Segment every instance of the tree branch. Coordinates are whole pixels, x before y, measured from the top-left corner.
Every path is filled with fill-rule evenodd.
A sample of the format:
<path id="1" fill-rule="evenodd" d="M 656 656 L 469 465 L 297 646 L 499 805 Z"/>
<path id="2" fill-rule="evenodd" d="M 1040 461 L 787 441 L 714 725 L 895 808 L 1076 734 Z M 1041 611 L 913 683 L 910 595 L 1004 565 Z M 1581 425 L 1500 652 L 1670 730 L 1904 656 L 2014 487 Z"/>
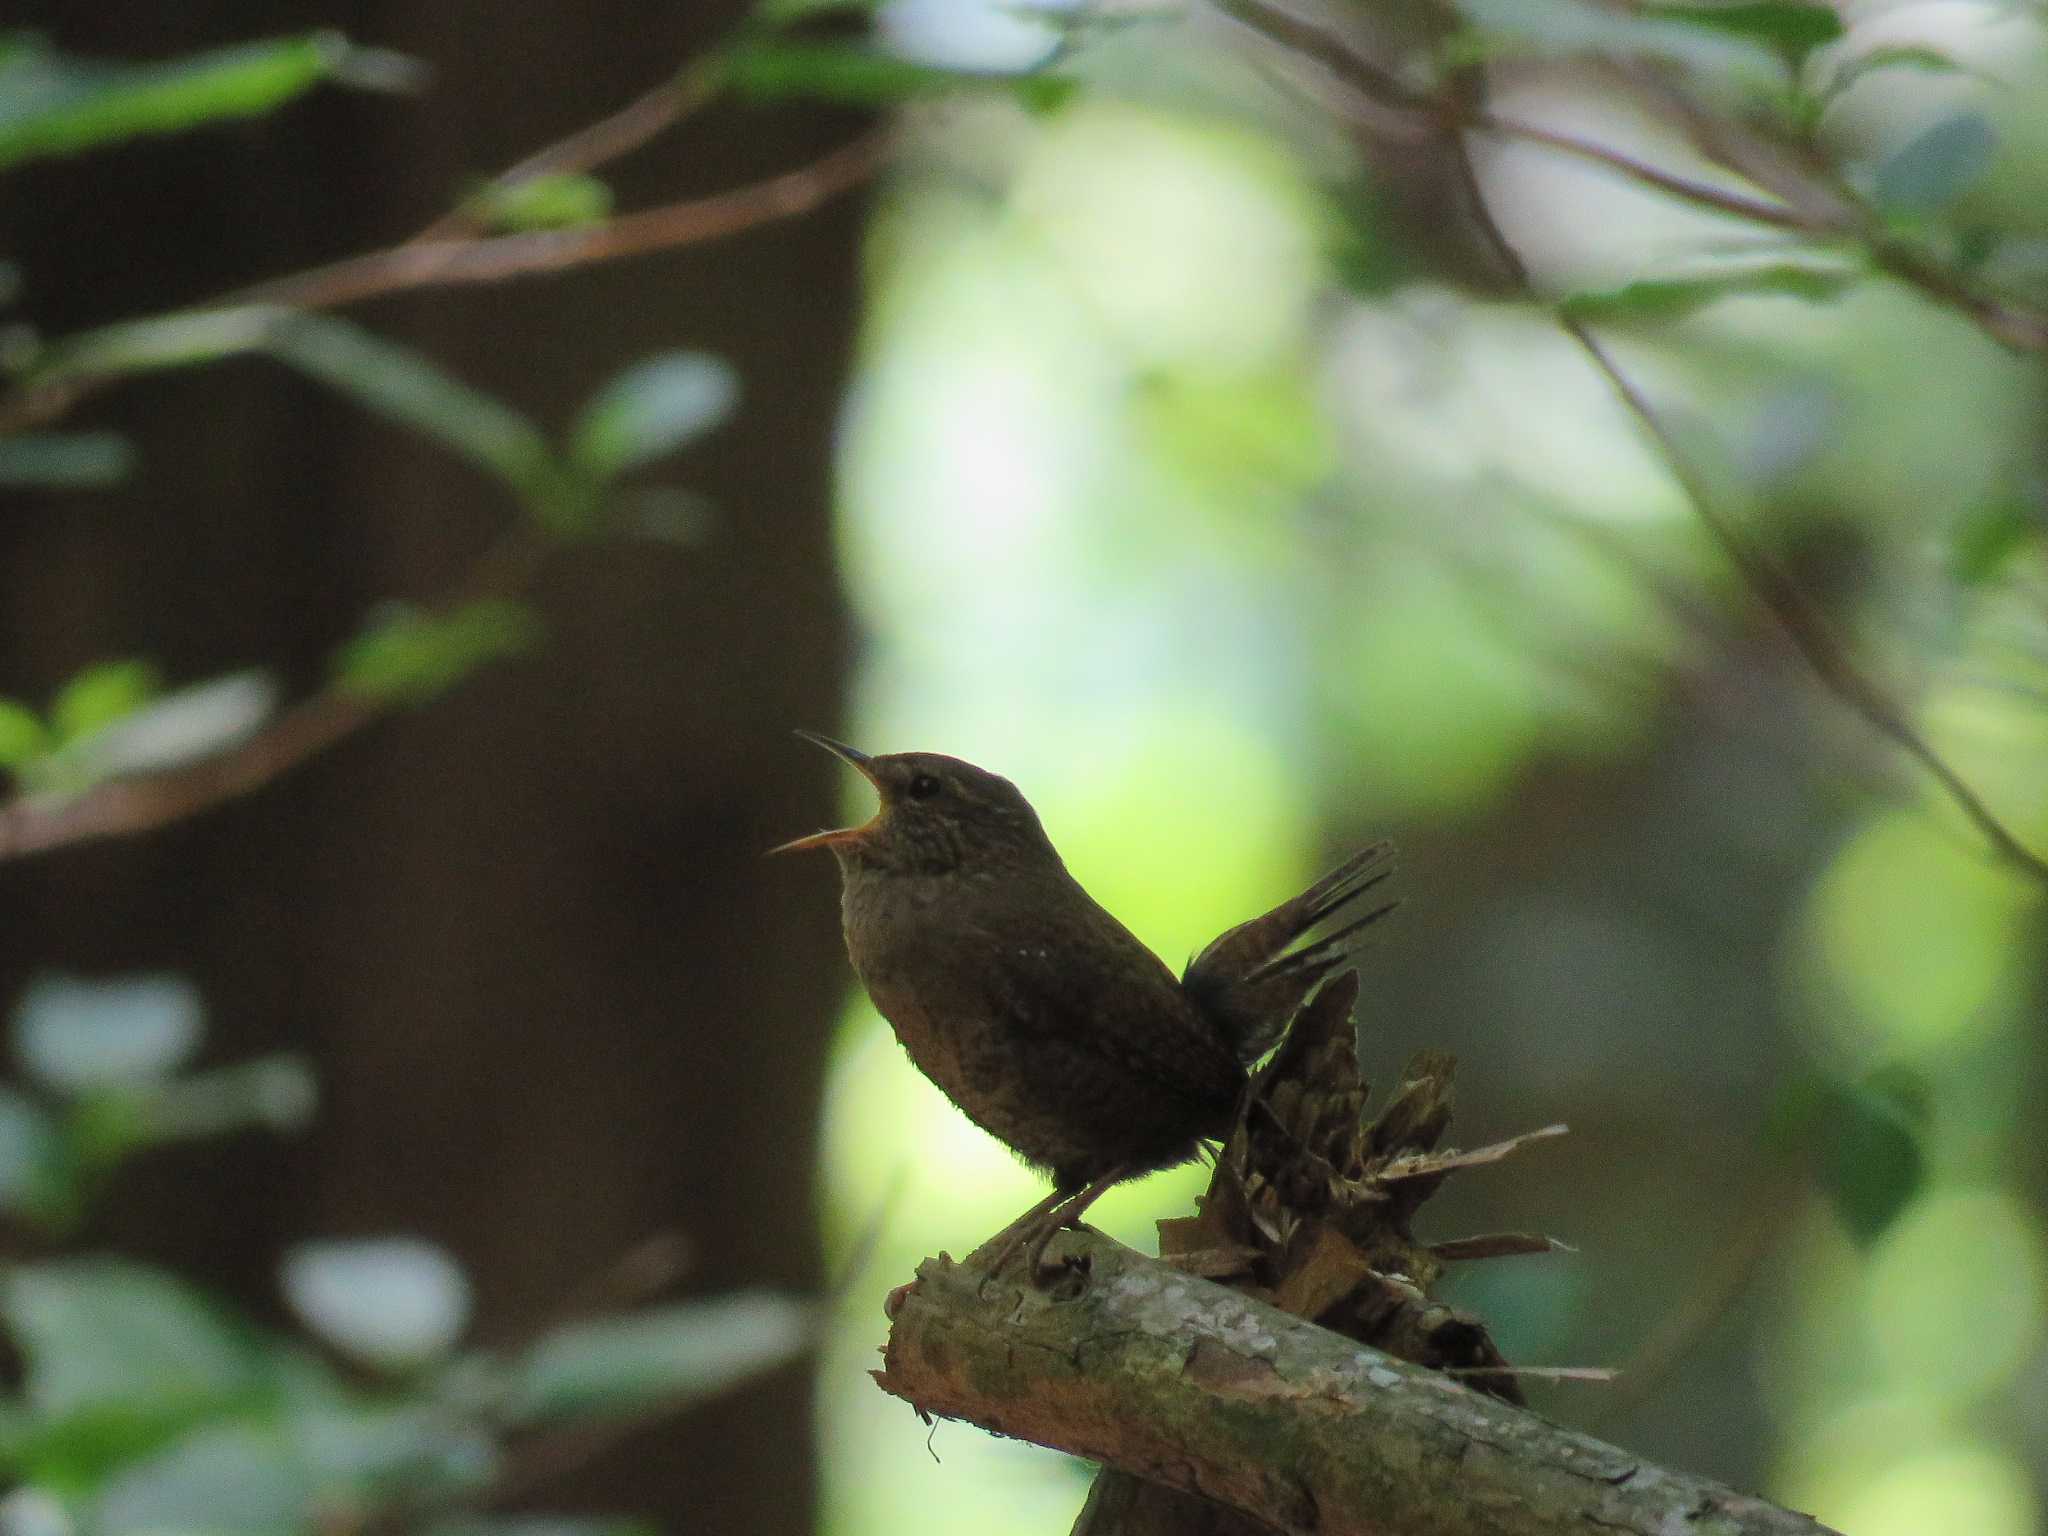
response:
<path id="1" fill-rule="evenodd" d="M 400 705 L 398 700 L 333 682 L 292 706 L 236 745 L 192 761 L 116 776 L 76 792 L 21 794 L 0 801 L 0 862 L 74 844 L 136 834 L 182 819 L 255 790 L 373 723 Z M 489 547 L 429 609 L 446 612 L 478 599 L 516 596 L 528 588 L 553 546 L 529 529 L 520 525 Z"/>
<path id="2" fill-rule="evenodd" d="M 1923 767 L 2002 860 L 2048 885 L 2048 861 L 2022 843 L 1973 788 L 1914 727 L 1902 709 L 1849 656 L 1798 584 L 1724 514 L 1660 413 L 1595 332 L 1571 311 L 1551 306 L 1554 319 L 1597 368 L 1650 439 L 1693 510 L 1744 581 L 1824 686 Z M 1538 299 L 1528 270 L 1488 207 L 1468 150 L 1461 137 L 1447 135 L 1447 145 L 1477 229 L 1523 297 Z"/>
<path id="3" fill-rule="evenodd" d="M 1586 1536 L 1587 1531 L 1720 1533 L 1724 1536 L 1822 1536 L 1827 1528 L 1804 1516 L 1643 1460 L 1236 1293 L 1084 1231 L 1065 1244 L 1088 1268 L 1050 1293 L 985 1280 L 981 1270 L 940 1257 L 889 1299 L 891 1331 L 878 1384 L 918 1409 L 1066 1451 L 1233 1507 L 1293 1536 Z"/>
<path id="4" fill-rule="evenodd" d="M 1474 98 L 1448 97 L 1416 88 L 1368 56 L 1328 18 L 1296 11 L 1272 0 L 1213 0 L 1220 12 L 1266 42 L 1309 62 L 1376 112 L 1357 115 L 1362 126 L 1384 134 L 1391 122 L 1405 138 L 1479 131 L 1536 144 L 1597 164 L 1674 199 L 1758 225 L 1856 248 L 1872 267 L 1915 289 L 1932 302 L 1958 311 L 2006 348 L 2021 352 L 2048 352 L 2048 314 L 2014 296 L 1986 288 L 1927 249 L 1900 237 L 1827 167 L 1792 161 L 1778 147 L 1702 110 L 1648 70 L 1617 70 L 1617 85 L 1651 99 L 1651 108 L 1681 131 L 1712 164 L 1770 190 L 1772 198 L 1760 198 L 1670 171 L 1612 146 L 1494 113 Z"/>
<path id="5" fill-rule="evenodd" d="M 572 268 L 707 241 L 808 212 L 870 178 L 885 160 L 892 136 L 878 129 L 802 167 L 730 190 L 622 215 L 589 225 L 484 238 L 453 233 L 431 235 L 253 286 L 232 296 L 232 302 L 326 309 L 413 288 L 483 283 Z"/>
<path id="6" fill-rule="evenodd" d="M 1782 201 L 1764 202 L 1678 176 L 1606 146 L 1498 117 L 1480 99 L 1481 72 L 1468 68 L 1441 94 L 1414 88 L 1375 61 L 1326 17 L 1301 14 L 1271 0 L 1214 0 L 1222 12 L 1271 44 L 1305 58 L 1375 104 L 1433 129 L 1448 156 L 1478 232 L 1522 299 L 1546 303 L 1485 200 L 1464 135 L 1479 131 L 1520 138 L 1593 161 L 1676 198 L 1768 227 L 1856 243 L 1875 266 L 1936 302 L 1966 314 L 1995 339 L 2014 350 L 2048 350 L 2048 316 L 1979 289 L 1920 249 L 1895 239 L 1849 190 L 1808 166 L 1788 164 L 1777 149 L 1705 113 L 1671 87 L 1639 71 L 1621 70 L 1622 84 L 1646 94 L 1711 162 L 1768 188 Z M 1656 408 L 1589 324 L 1568 310 L 1547 304 L 1558 324 L 1593 363 L 1652 442 L 1697 517 L 1822 685 L 1919 764 L 2003 861 L 2048 885 L 2048 860 L 2020 841 L 1961 774 L 1918 732 L 1903 708 L 1857 665 L 1797 583 L 1725 515 Z"/>

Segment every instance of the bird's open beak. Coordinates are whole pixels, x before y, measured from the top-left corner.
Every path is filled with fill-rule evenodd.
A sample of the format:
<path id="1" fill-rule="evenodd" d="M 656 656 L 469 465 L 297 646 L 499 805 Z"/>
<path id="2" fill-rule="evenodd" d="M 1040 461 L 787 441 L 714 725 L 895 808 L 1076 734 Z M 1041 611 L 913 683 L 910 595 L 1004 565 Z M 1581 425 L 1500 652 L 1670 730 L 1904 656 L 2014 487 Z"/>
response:
<path id="1" fill-rule="evenodd" d="M 871 756 L 851 746 L 820 734 L 806 730 L 796 730 L 795 735 L 831 752 L 851 765 L 873 784 L 875 776 L 869 766 Z M 857 836 L 864 828 L 842 828 L 823 831 L 793 840 L 768 850 L 768 856 L 827 848 Z"/>
<path id="2" fill-rule="evenodd" d="M 869 768 L 870 756 L 851 746 L 815 732 L 799 729 L 793 733 L 800 738 L 823 748 L 849 763 L 872 781 L 872 773 Z"/>

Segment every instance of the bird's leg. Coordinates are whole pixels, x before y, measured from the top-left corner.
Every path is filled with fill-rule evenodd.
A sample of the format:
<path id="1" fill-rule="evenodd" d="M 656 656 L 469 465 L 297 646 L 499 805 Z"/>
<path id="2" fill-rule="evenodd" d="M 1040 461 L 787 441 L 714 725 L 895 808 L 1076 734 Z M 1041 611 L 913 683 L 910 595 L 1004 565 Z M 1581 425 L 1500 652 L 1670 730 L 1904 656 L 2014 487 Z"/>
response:
<path id="1" fill-rule="evenodd" d="M 1057 1232 L 1079 1225 L 1081 1216 L 1107 1190 L 1131 1176 L 1131 1169 L 1118 1167 L 1079 1189 L 1057 1188 L 998 1233 L 985 1247 L 994 1249 L 984 1274 L 991 1279 L 1014 1260 L 1021 1250 L 1026 1256 L 1026 1276 L 1035 1286 L 1047 1283 L 1043 1268 L 1044 1252 Z"/>

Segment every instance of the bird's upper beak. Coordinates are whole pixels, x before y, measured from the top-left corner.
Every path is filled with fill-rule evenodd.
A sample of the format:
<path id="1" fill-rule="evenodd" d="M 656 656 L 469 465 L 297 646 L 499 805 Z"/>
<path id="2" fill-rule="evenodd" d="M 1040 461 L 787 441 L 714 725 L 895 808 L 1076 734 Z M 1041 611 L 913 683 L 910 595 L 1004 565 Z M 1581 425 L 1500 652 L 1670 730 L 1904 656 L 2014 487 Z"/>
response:
<path id="1" fill-rule="evenodd" d="M 829 751 L 851 765 L 872 783 L 876 782 L 869 755 L 851 746 L 820 734 L 806 730 L 796 730 L 796 735 Z M 830 847 L 858 836 L 863 829 L 858 827 L 826 830 L 793 840 L 768 850 L 769 856 Z"/>

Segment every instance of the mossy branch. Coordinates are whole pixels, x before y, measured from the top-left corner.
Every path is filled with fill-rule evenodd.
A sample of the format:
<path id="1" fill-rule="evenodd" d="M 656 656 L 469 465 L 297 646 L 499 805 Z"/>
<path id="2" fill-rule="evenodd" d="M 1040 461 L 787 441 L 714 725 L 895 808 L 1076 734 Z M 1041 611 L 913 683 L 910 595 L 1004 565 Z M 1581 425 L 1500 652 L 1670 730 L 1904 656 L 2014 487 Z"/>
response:
<path id="1" fill-rule="evenodd" d="M 933 1258 L 888 1301 L 892 1327 L 878 1384 L 919 1410 L 1046 1445 L 1227 1506 L 1289 1536 L 1589 1536 L 1590 1532 L 1685 1533 L 1690 1536 L 1815 1536 L 1828 1530 L 1810 1518 L 1649 1462 L 1470 1389 L 1447 1375 L 1408 1364 L 1232 1290 L 1082 1231 L 1054 1249 L 1086 1263 L 1052 1292 L 986 1278 L 976 1266 Z"/>

